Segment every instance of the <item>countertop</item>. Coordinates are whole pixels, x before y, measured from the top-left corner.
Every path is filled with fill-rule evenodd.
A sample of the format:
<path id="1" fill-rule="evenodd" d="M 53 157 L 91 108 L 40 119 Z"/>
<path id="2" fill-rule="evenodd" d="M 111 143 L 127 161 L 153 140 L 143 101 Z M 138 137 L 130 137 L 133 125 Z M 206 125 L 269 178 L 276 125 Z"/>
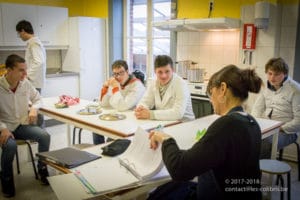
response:
<path id="1" fill-rule="evenodd" d="M 80 74 L 77 72 L 65 71 L 61 71 L 55 70 L 57 71 L 52 70 L 48 70 L 47 68 L 46 78 L 60 77 L 69 76 L 77 76 Z"/>

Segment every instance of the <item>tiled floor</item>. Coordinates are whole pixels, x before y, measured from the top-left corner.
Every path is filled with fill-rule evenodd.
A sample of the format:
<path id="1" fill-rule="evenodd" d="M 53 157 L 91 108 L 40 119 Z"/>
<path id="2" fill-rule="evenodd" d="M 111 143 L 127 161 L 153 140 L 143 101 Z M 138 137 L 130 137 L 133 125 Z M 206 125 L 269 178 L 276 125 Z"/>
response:
<path id="1" fill-rule="evenodd" d="M 21 165 L 21 174 L 18 175 L 15 171 L 16 196 L 11 200 L 57 200 L 57 198 L 53 191 L 52 192 L 51 186 L 45 186 L 40 184 L 39 180 L 35 180 L 31 162 L 22 162 Z M 51 135 L 51 143 L 50 150 L 62 148 L 67 146 L 67 139 L 66 135 L 67 127 L 64 125 L 58 125 L 47 128 L 47 130 Z M 300 195 L 300 183 L 297 179 L 297 165 L 294 163 L 289 163 L 292 168 L 292 200 L 298 199 Z M 92 134 L 87 131 L 82 131 L 82 143 L 92 143 Z M 280 198 L 279 192 L 272 192 L 272 199 L 279 200 Z M 56 175 L 56 171 L 49 169 L 50 175 Z M 0 200 L 7 199 L 0 195 Z"/>

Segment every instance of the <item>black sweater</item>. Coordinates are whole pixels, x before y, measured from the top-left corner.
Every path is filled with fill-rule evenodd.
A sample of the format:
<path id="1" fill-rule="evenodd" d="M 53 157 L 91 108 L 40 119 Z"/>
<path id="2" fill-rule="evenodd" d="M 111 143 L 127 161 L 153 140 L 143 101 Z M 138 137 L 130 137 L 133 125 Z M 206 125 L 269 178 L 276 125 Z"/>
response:
<path id="1" fill-rule="evenodd" d="M 169 139 L 163 142 L 162 148 L 163 158 L 165 164 L 173 180 L 180 181 L 190 180 L 198 175 L 198 196 L 203 199 L 212 197 L 206 194 L 218 192 L 218 199 L 261 199 L 260 184 L 260 176 L 259 161 L 261 138 L 261 131 L 259 125 L 253 117 L 243 114 L 237 111 L 242 111 L 242 107 L 235 107 L 227 114 L 219 118 L 208 128 L 206 133 L 201 140 L 196 143 L 188 150 L 180 150 L 174 139 Z M 207 185 L 199 180 L 207 180 L 200 177 L 205 174 L 211 174 L 215 179 L 214 189 L 208 191 L 204 189 Z"/>

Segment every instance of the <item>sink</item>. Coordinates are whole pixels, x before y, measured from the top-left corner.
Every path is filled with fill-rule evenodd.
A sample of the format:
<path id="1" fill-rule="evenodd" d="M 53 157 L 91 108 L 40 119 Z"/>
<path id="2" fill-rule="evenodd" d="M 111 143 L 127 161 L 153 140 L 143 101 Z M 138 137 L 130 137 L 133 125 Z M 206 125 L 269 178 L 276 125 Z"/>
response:
<path id="1" fill-rule="evenodd" d="M 58 74 L 62 72 L 61 68 L 47 68 L 46 70 L 46 74 Z"/>

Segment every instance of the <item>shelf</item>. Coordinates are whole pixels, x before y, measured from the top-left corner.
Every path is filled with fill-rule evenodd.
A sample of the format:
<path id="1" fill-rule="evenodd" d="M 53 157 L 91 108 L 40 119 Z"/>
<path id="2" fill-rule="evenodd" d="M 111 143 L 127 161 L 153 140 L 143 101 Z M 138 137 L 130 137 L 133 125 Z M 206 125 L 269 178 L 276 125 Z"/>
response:
<path id="1" fill-rule="evenodd" d="M 12 51 L 25 50 L 26 46 L 0 46 L 0 51 Z M 67 45 L 53 45 L 49 46 L 45 45 L 44 48 L 47 50 L 66 50 L 70 47 Z"/>
<path id="2" fill-rule="evenodd" d="M 155 22 L 152 23 L 152 26 L 159 29 L 163 30 L 176 31 L 196 31 L 217 30 L 232 30 L 239 29 L 240 27 L 240 19 L 230 18 L 223 17 L 225 18 L 212 18 L 192 19 L 178 19 Z"/>

